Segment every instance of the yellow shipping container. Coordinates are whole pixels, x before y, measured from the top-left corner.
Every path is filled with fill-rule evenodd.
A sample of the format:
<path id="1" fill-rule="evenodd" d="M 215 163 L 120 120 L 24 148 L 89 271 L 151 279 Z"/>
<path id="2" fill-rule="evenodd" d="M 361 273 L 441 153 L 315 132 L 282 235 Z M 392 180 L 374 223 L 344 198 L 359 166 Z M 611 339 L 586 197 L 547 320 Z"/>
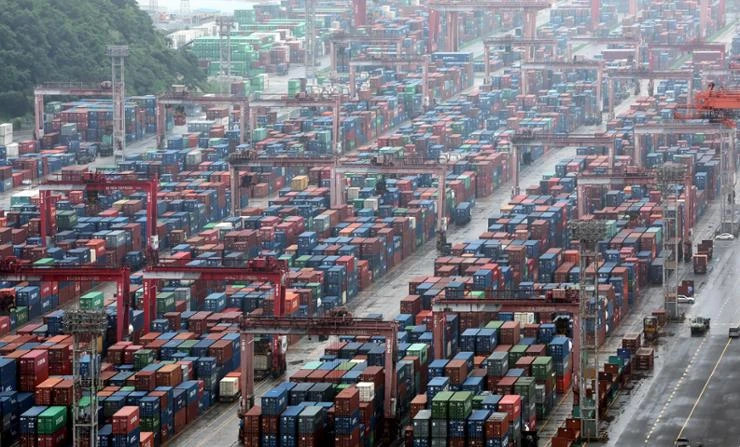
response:
<path id="1" fill-rule="evenodd" d="M 308 186 L 309 182 L 308 176 L 304 175 L 294 177 L 291 181 L 291 189 L 295 191 L 301 191 L 305 190 Z"/>

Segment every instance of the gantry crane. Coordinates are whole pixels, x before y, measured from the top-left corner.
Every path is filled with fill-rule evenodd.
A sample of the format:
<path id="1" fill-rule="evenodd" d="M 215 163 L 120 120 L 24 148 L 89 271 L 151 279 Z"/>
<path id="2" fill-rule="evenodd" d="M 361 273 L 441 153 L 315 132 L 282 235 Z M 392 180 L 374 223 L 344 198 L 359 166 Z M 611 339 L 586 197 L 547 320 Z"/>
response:
<path id="1" fill-rule="evenodd" d="M 529 92 L 526 72 L 529 70 L 538 70 L 542 71 L 547 70 L 554 71 L 595 70 L 597 75 L 595 85 L 596 94 L 599 111 L 603 106 L 603 100 L 601 84 L 602 84 L 604 65 L 603 61 L 583 59 L 575 59 L 571 61 L 523 61 L 520 63 L 521 75 L 521 82 L 522 94 L 525 95 Z"/>
<path id="2" fill-rule="evenodd" d="M 185 90 L 184 86 L 173 86 L 171 91 L 162 95 L 157 98 L 156 118 L 157 136 L 157 148 L 164 148 L 166 128 L 166 107 L 187 104 L 229 104 L 233 107 L 239 105 L 239 118 L 240 144 L 247 142 L 247 131 L 246 127 L 248 119 L 248 98 L 240 96 L 220 96 L 191 93 Z"/>
<path id="3" fill-rule="evenodd" d="M 246 266 L 237 268 L 219 267 L 202 267 L 167 265 L 150 265 L 143 271 L 143 307 L 145 328 L 150 329 L 152 320 L 156 317 L 156 304 L 157 282 L 161 280 L 182 281 L 258 281 L 271 283 L 274 288 L 274 302 L 273 315 L 270 320 L 285 315 L 285 290 L 287 286 L 287 276 L 289 269 L 285 262 L 272 258 L 257 257 L 246 262 Z M 279 341 L 276 337 L 273 341 L 273 371 L 277 373 L 285 371 L 285 360 Z"/>
<path id="4" fill-rule="evenodd" d="M 425 161 L 409 157 L 398 159 L 380 156 L 370 159 L 360 160 L 356 159 L 332 157 L 257 157 L 254 153 L 233 154 L 229 159 L 232 187 L 232 215 L 237 215 L 239 199 L 233 197 L 239 194 L 239 184 L 240 172 L 255 166 L 290 167 L 322 167 L 331 168 L 330 189 L 332 207 L 341 206 L 344 202 L 343 175 L 351 173 L 383 174 L 402 175 L 413 175 L 432 174 L 438 178 L 437 219 L 438 246 L 446 245 L 446 237 L 447 221 L 445 207 L 446 178 L 450 166 L 445 162 Z"/>
<path id="5" fill-rule="evenodd" d="M 239 415 L 241 419 L 254 402 L 254 373 L 253 364 L 255 335 L 312 335 L 328 337 L 334 335 L 365 336 L 381 336 L 385 339 L 383 412 L 385 421 L 384 430 L 384 438 L 390 441 L 399 440 L 398 425 L 396 414 L 397 378 L 396 372 L 398 323 L 391 321 L 382 321 L 365 318 L 353 318 L 346 310 L 324 318 L 251 317 L 245 316 L 241 322 L 241 343 L 242 399 Z"/>
<path id="6" fill-rule="evenodd" d="M 464 313 L 471 312 L 484 313 L 507 312 L 532 312 L 536 314 L 545 314 L 549 320 L 553 313 L 570 313 L 573 318 L 573 332 L 577 332 L 579 325 L 578 313 L 579 309 L 577 294 L 567 296 L 568 300 L 555 300 L 551 297 L 522 299 L 514 297 L 519 291 L 492 290 L 486 292 L 487 297 L 482 299 L 457 299 L 437 298 L 432 302 L 433 322 L 433 348 L 434 358 L 439 359 L 444 358 L 444 351 L 445 313 Z M 575 360 L 574 365 L 578 365 L 577 357 L 578 347 L 577 337 L 574 337 L 574 354 Z M 572 292 L 578 291 L 572 288 Z"/>
<path id="7" fill-rule="evenodd" d="M 693 72 L 690 70 L 661 70 L 635 69 L 632 67 L 624 66 L 622 67 L 610 67 L 606 69 L 608 96 L 608 108 L 609 118 L 613 120 L 615 104 L 614 91 L 615 87 L 614 82 L 619 79 L 635 80 L 648 79 L 651 81 L 658 80 L 686 80 L 688 85 L 688 93 L 689 105 L 691 105 L 693 94 Z M 652 85 L 648 93 L 652 96 Z"/>
<path id="8" fill-rule="evenodd" d="M 680 43 L 647 43 L 648 59 L 648 68 L 652 69 L 654 66 L 654 59 L 652 55 L 652 50 L 656 50 L 660 51 L 665 50 L 675 50 L 684 53 L 689 53 L 695 51 L 715 51 L 720 52 L 722 60 L 724 60 L 726 53 L 726 45 L 722 43 L 703 42 L 693 41 L 692 42 Z"/>
<path id="9" fill-rule="evenodd" d="M 350 34 L 345 32 L 336 32 L 329 36 L 330 48 L 330 71 L 333 77 L 337 77 L 337 51 L 336 47 L 338 44 L 347 45 L 356 42 L 375 46 L 380 45 L 389 46 L 393 46 L 395 50 L 395 54 L 399 57 L 402 53 L 402 46 L 405 36 L 377 36 L 370 34 L 364 34 L 360 32 Z"/>
<path id="10" fill-rule="evenodd" d="M 117 159 L 122 159 L 125 147 L 125 99 L 124 62 L 129 53 L 128 45 L 111 45 L 106 48 L 106 55 L 111 58 L 111 81 L 104 81 L 97 84 L 66 82 L 68 83 L 45 83 L 34 88 L 34 139 L 39 140 L 44 136 L 44 96 L 52 96 L 97 97 L 110 97 L 112 101 L 112 112 L 114 153 Z"/>
<path id="11" fill-rule="evenodd" d="M 352 58 L 349 62 L 349 89 L 351 98 L 355 98 L 357 86 L 356 83 L 356 67 L 363 67 L 391 66 L 395 68 L 397 72 L 401 71 L 400 67 L 407 66 L 422 66 L 422 95 L 423 103 L 425 107 L 430 104 L 429 91 L 429 81 L 428 76 L 430 60 L 428 55 L 396 55 L 395 57 L 373 56 L 369 56 L 362 58 Z"/>
<path id="12" fill-rule="evenodd" d="M 596 31 L 601 23 L 600 17 L 601 5 L 601 0 L 590 0 L 591 28 L 592 31 Z M 637 17 L 638 11 L 638 0 L 628 0 L 628 15 L 632 17 Z"/>
<path id="13" fill-rule="evenodd" d="M 727 128 L 736 128 L 736 123 L 735 119 L 740 111 L 740 90 L 731 90 L 717 89 L 713 83 L 710 83 L 708 90 L 698 92 L 695 97 L 695 108 L 707 115 L 710 120 L 720 120 Z"/>
<path id="14" fill-rule="evenodd" d="M 588 213 L 586 209 L 585 190 L 587 186 L 601 186 L 610 189 L 614 189 L 614 187 L 624 187 L 630 185 L 655 185 L 657 181 L 654 173 L 641 170 L 637 172 L 627 172 L 623 174 L 599 175 L 578 173 L 576 188 L 577 195 L 578 215 L 581 219 Z"/>
<path id="15" fill-rule="evenodd" d="M 98 83 L 76 83 L 72 82 L 62 83 L 45 83 L 34 88 L 34 139 L 39 140 L 44 136 L 44 97 L 49 96 L 60 96 L 83 97 L 99 98 L 110 97 L 112 93 L 112 86 L 110 81 L 105 81 Z"/>
<path id="16" fill-rule="evenodd" d="M 642 40 L 640 36 L 631 37 L 619 36 L 607 36 L 603 37 L 595 36 L 582 36 L 578 35 L 568 37 L 568 42 L 569 48 L 573 42 L 587 42 L 596 45 L 610 45 L 633 46 L 635 51 L 634 60 L 639 64 L 641 61 L 641 53 Z M 569 54 L 571 56 L 572 50 L 569 49 Z"/>
<path id="17" fill-rule="evenodd" d="M 540 10 L 548 9 L 552 6 L 550 0 L 525 0 L 521 1 L 503 0 L 430 0 L 428 4 L 429 12 L 429 38 L 428 51 L 432 50 L 433 44 L 437 38 L 439 14 L 443 12 L 446 16 L 447 32 L 446 42 L 447 46 L 446 51 L 459 52 L 458 15 L 461 12 L 522 12 L 524 16 L 523 35 L 524 39 L 532 39 L 536 38 L 537 14 Z"/>
<path id="18" fill-rule="evenodd" d="M 341 102 L 344 96 L 339 92 L 329 92 L 325 93 L 319 92 L 315 94 L 311 92 L 302 92 L 297 95 L 292 97 L 287 95 L 261 94 L 247 103 L 247 116 L 250 134 L 255 129 L 257 114 L 262 110 L 278 108 L 286 109 L 293 108 L 311 107 L 316 108 L 329 108 L 332 112 L 332 145 L 333 143 L 332 153 L 340 153 L 341 151 L 339 128 L 340 122 Z"/>
<path id="19" fill-rule="evenodd" d="M 554 54 L 557 43 L 556 39 L 548 38 L 531 38 L 515 37 L 511 35 L 504 36 L 484 39 L 484 67 L 485 77 L 484 83 L 488 83 L 490 80 L 491 69 L 490 56 L 491 47 L 503 47 L 510 51 L 514 47 L 522 47 L 526 49 L 525 56 L 522 60 L 529 61 L 535 58 L 535 49 L 539 46 L 551 46 Z"/>
<path id="20" fill-rule="evenodd" d="M 107 193 L 122 190 L 134 190 L 146 192 L 147 246 L 147 257 L 150 262 L 156 258 L 159 243 L 157 231 L 157 202 L 158 182 L 157 178 L 142 180 L 137 178 L 133 175 L 119 174 L 105 174 L 86 171 L 73 171 L 71 172 L 64 172 L 55 179 L 49 179 L 39 187 L 40 233 L 42 245 L 47 247 L 48 241 L 48 236 L 52 233 L 51 196 L 52 191 L 86 191 L 88 196 L 100 193 Z"/>
<path id="21" fill-rule="evenodd" d="M 737 160 L 736 146 L 737 130 L 737 117 L 740 110 L 740 90 L 728 90 L 716 89 L 714 84 L 710 83 L 709 88 L 698 93 L 695 98 L 695 108 L 712 122 L 721 122 L 726 133 L 727 144 L 722 143 L 720 150 L 721 192 L 721 230 L 735 234 L 738 230 L 735 195 Z"/>
<path id="22" fill-rule="evenodd" d="M 522 132 L 508 137 L 512 148 L 512 165 L 514 183 L 513 188 L 512 195 L 518 195 L 520 190 L 519 181 L 519 146 L 534 145 L 541 145 L 547 147 L 557 147 L 562 148 L 576 146 L 600 146 L 608 148 L 609 173 L 613 173 L 616 147 L 616 135 L 607 133 L 599 134 L 543 134 L 531 132 Z"/>
<path id="23" fill-rule="evenodd" d="M 44 267 L 34 266 L 12 257 L 0 260 L 0 278 L 9 281 L 42 281 L 59 282 L 63 281 L 80 282 L 86 281 L 107 282 L 115 282 L 117 286 L 117 294 L 116 298 L 117 314 L 116 341 L 122 341 L 128 336 L 130 305 L 130 271 L 127 267 L 113 268 L 108 268 L 88 266 L 60 267 Z"/>

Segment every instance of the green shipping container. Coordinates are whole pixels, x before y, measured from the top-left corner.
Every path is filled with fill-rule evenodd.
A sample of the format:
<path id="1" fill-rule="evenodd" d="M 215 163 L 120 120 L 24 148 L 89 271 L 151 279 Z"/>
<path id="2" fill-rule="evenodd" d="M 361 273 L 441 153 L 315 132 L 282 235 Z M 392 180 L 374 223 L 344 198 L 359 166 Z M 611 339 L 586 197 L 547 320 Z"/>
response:
<path id="1" fill-rule="evenodd" d="M 80 302 L 79 307 L 83 310 L 98 310 L 103 308 L 104 302 L 104 296 L 102 292 L 90 292 L 80 297 Z"/>
<path id="2" fill-rule="evenodd" d="M 434 396 L 431 407 L 432 411 L 432 418 L 437 419 L 447 419 L 449 402 L 452 397 L 454 393 L 449 391 L 441 391 Z"/>
<path id="3" fill-rule="evenodd" d="M 67 407 L 63 406 L 51 406 L 38 416 L 37 429 L 37 434 L 52 434 L 54 433 L 66 425 L 67 415 Z"/>
<path id="4" fill-rule="evenodd" d="M 472 393 L 467 391 L 462 391 L 460 392 L 455 392 L 449 401 L 449 415 L 450 419 L 455 419 L 459 420 L 466 419 L 472 411 Z"/>
<path id="5" fill-rule="evenodd" d="M 525 355 L 527 350 L 529 346 L 527 345 L 513 345 L 509 352 L 509 360 L 511 364 L 515 364 L 521 357 Z"/>
<path id="6" fill-rule="evenodd" d="M 186 340 L 177 347 L 178 352 L 180 352 L 184 353 L 188 355 L 190 354 L 190 351 L 193 346 L 198 343 L 199 340 Z"/>
<path id="7" fill-rule="evenodd" d="M 139 370 L 150 364 L 154 362 L 156 358 L 154 351 L 147 349 L 140 349 L 134 353 L 134 369 Z"/>
<path id="8" fill-rule="evenodd" d="M 157 316 L 159 317 L 163 316 L 166 312 L 173 312 L 175 309 L 175 298 L 174 293 L 170 292 L 163 292 L 157 294 L 156 300 L 156 304 Z"/>
<path id="9" fill-rule="evenodd" d="M 552 375 L 553 369 L 553 365 L 552 358 L 548 356 L 539 356 L 535 358 L 532 364 L 532 373 L 534 377 L 538 380 L 546 380 Z"/>

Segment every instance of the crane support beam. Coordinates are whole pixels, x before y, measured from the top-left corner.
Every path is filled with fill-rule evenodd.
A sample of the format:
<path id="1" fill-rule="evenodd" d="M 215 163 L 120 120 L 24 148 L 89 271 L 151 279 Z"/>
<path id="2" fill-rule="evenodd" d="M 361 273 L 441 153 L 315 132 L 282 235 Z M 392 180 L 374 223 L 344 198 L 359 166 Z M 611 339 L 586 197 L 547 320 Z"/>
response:
<path id="1" fill-rule="evenodd" d="M 148 179 L 144 180 L 106 175 L 92 172 L 85 171 L 78 174 L 64 174 L 54 179 L 49 179 L 43 184 L 39 186 L 40 233 L 42 246 L 48 246 L 48 237 L 52 232 L 51 215 L 51 191 L 74 191 L 107 192 L 131 189 L 146 193 L 147 241 L 148 258 L 156 257 L 158 246 L 157 219 L 157 203 L 158 179 Z"/>
<path id="2" fill-rule="evenodd" d="M 112 93 L 111 88 L 101 88 L 101 83 L 94 84 L 69 82 L 67 83 L 47 83 L 39 85 L 34 88 L 34 125 L 34 139 L 38 140 L 42 138 L 44 134 L 44 96 L 63 96 L 86 97 L 110 97 Z"/>
<path id="3" fill-rule="evenodd" d="M 166 106 L 173 106 L 191 104 L 231 104 L 233 107 L 239 104 L 239 119 L 240 143 L 243 144 L 247 142 L 247 125 L 249 110 L 249 102 L 247 97 L 235 96 L 201 95 L 185 92 L 176 94 L 170 93 L 162 95 L 157 98 L 156 114 L 157 142 L 157 148 L 164 148 L 166 127 Z"/>
<path id="4" fill-rule="evenodd" d="M 253 350 L 254 335 L 267 334 L 273 335 L 296 334 L 302 334 L 320 336 L 344 335 L 355 336 L 377 335 L 385 337 L 384 398 L 384 415 L 386 419 L 394 419 L 396 415 L 396 373 L 395 368 L 397 356 L 397 342 L 398 324 L 393 321 L 381 321 L 372 319 L 354 318 L 350 316 L 333 316 L 324 318 L 246 317 L 241 321 L 241 366 L 242 374 L 245 379 L 242 383 L 242 395 L 245 402 L 254 398 Z"/>
<path id="5" fill-rule="evenodd" d="M 434 343 L 433 347 L 434 359 L 444 358 L 444 347 L 446 343 L 444 339 L 445 329 L 445 313 L 474 312 L 494 312 L 511 311 L 545 313 L 571 313 L 573 320 L 573 333 L 577 335 L 580 325 L 580 319 L 579 315 L 580 305 L 578 300 L 570 301 L 549 301 L 545 299 L 437 299 L 432 303 L 433 321 L 433 337 Z M 572 351 L 574 356 L 574 377 L 577 377 L 580 356 L 578 337 L 574 337 L 574 347 Z"/>
<path id="6" fill-rule="evenodd" d="M 65 281 L 80 282 L 84 281 L 107 282 L 115 282 L 117 286 L 117 295 L 116 299 L 117 313 L 116 341 L 123 341 L 128 335 L 130 306 L 130 271 L 127 267 L 115 268 L 91 267 L 82 266 L 70 267 L 36 267 L 24 264 L 16 263 L 14 258 L 0 261 L 0 278 L 11 281 L 47 281 L 56 282 Z"/>
<path id="7" fill-rule="evenodd" d="M 550 8 L 553 4 L 549 1 L 537 0 L 515 1 L 505 0 L 457 0 L 453 1 L 433 0 L 428 3 L 428 8 L 442 12 L 473 12 L 483 10 L 510 11 L 537 11 Z"/>

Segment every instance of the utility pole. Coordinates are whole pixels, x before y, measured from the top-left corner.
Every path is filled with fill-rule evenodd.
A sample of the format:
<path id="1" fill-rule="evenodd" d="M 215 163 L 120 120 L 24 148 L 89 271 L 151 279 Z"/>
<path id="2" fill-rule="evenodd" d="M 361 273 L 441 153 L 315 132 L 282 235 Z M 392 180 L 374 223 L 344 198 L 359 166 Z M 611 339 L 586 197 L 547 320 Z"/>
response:
<path id="1" fill-rule="evenodd" d="M 315 79 L 316 48 L 315 39 L 315 0 L 305 0 L 305 46 L 305 77 L 308 83 L 312 83 L 312 80 Z"/>
<path id="2" fill-rule="evenodd" d="M 736 185 L 736 160 L 735 143 L 736 137 L 734 129 L 728 129 L 728 139 L 724 134 L 720 135 L 720 170 L 721 176 L 720 195 L 721 217 L 721 225 L 720 232 L 727 233 L 736 234 L 738 230 L 736 211 L 735 187 Z"/>
<path id="3" fill-rule="evenodd" d="M 599 358 L 598 360 L 599 325 L 602 307 L 598 295 L 598 267 L 599 256 L 596 243 L 606 237 L 606 226 L 603 220 L 580 220 L 569 223 L 572 238 L 579 241 L 579 259 L 580 263 L 579 284 L 579 305 L 580 333 L 575 335 L 579 336 L 580 346 L 580 365 L 578 379 L 578 386 L 579 394 L 578 405 L 581 422 L 581 439 L 586 440 L 596 440 L 601 439 L 599 427 L 599 401 L 598 378 Z M 594 275 L 593 284 L 588 284 L 586 270 L 589 265 L 589 257 L 594 269 Z"/>
<path id="4" fill-rule="evenodd" d="M 231 46 L 231 32 L 234 21 L 233 17 L 220 16 L 217 21 L 219 32 L 219 65 L 221 80 L 221 92 L 224 94 L 230 93 L 223 88 L 227 83 L 231 75 L 231 59 L 232 55 Z"/>
<path id="5" fill-rule="evenodd" d="M 668 319 L 676 321 L 679 317 L 679 309 L 677 300 L 679 277 L 678 271 L 683 225 L 687 225 L 680 212 L 679 201 L 679 188 L 686 176 L 686 166 L 678 163 L 666 163 L 657 170 L 657 178 L 662 191 L 663 209 L 663 254 L 664 260 L 662 285 L 663 283 L 664 308 Z M 686 190 L 686 194 L 691 193 Z"/>
<path id="6" fill-rule="evenodd" d="M 113 140 L 114 158 L 117 164 L 124 159 L 126 145 L 125 122 L 125 59 L 129 54 L 129 47 L 126 45 L 111 45 L 107 47 L 107 55 L 111 58 L 112 84 L 113 120 Z"/>
<path id="7" fill-rule="evenodd" d="M 98 402 L 97 393 L 102 388 L 100 377 L 100 359 L 97 349 L 98 338 L 104 334 L 107 326 L 107 319 L 104 311 L 74 309 L 65 311 L 62 322 L 65 333 L 73 336 L 73 385 L 74 389 L 72 414 L 73 424 L 72 446 L 97 446 L 98 432 Z M 83 360 L 87 356 L 87 366 L 83 368 Z"/>

